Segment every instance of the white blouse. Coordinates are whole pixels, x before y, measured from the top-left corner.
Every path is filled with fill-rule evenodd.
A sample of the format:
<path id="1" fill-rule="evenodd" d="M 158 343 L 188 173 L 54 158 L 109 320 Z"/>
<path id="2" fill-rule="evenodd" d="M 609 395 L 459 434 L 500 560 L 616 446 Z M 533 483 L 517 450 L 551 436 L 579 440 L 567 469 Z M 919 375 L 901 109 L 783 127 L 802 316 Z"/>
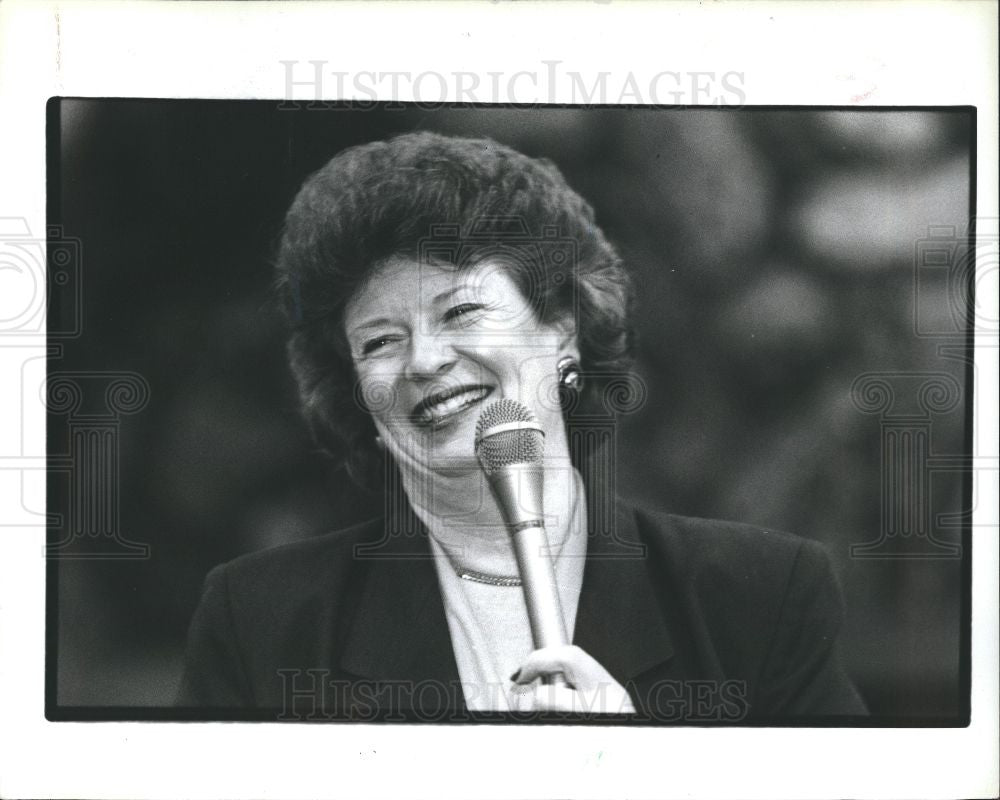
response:
<path id="1" fill-rule="evenodd" d="M 459 578 L 448 548 L 430 530 L 430 539 L 453 648 L 467 706 L 470 710 L 491 711 L 533 711 L 532 686 L 519 686 L 512 683 L 511 676 L 534 649 L 522 586 L 498 586 Z M 567 526 L 560 530 L 547 529 L 550 546 L 556 553 L 555 575 L 566 630 L 571 636 L 574 628 L 582 583 L 587 545 L 587 523 L 582 480 L 574 470 L 577 487 L 576 500 Z"/>

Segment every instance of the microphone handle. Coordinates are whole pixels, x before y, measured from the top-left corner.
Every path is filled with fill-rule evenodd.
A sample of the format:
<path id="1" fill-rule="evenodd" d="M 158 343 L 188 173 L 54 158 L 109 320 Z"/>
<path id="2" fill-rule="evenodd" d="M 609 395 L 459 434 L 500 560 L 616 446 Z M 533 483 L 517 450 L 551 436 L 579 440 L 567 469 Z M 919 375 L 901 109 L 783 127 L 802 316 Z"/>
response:
<path id="1" fill-rule="evenodd" d="M 511 536 L 520 574 L 535 648 L 565 645 L 570 642 L 566 632 L 552 562 L 548 555 L 548 542 L 544 527 L 534 526 L 515 531 Z M 543 682 L 553 685 L 569 685 L 562 673 L 555 673 Z"/>
<path id="2" fill-rule="evenodd" d="M 522 584 L 535 649 L 569 644 L 569 638 L 566 631 L 545 529 L 542 523 L 544 474 L 540 465 L 514 464 L 497 471 L 489 476 L 489 483 L 509 529 Z M 547 683 L 567 683 L 560 672 Z"/>
<path id="3" fill-rule="evenodd" d="M 551 559 L 548 555 L 548 543 L 544 527 L 535 526 L 518 530 L 511 535 L 525 598 L 533 640 L 536 648 L 564 645 L 568 642 Z"/>

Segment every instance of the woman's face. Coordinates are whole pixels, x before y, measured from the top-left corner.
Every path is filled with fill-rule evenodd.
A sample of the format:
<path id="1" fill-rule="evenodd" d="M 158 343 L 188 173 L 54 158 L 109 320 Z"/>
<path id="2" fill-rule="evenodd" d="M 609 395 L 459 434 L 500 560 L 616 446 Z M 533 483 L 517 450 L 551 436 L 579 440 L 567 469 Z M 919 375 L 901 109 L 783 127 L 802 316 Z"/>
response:
<path id="1" fill-rule="evenodd" d="M 475 424 L 484 406 L 503 397 L 519 400 L 535 413 L 547 433 L 547 452 L 554 455 L 552 445 L 565 442 L 561 412 L 557 400 L 557 361 L 567 355 L 580 358 L 573 324 L 541 324 L 502 264 L 488 259 L 470 268 L 432 265 L 397 256 L 378 268 L 346 306 L 345 329 L 359 381 L 360 397 L 390 452 L 399 462 L 440 471 L 464 471 L 478 467 L 474 453 Z"/>

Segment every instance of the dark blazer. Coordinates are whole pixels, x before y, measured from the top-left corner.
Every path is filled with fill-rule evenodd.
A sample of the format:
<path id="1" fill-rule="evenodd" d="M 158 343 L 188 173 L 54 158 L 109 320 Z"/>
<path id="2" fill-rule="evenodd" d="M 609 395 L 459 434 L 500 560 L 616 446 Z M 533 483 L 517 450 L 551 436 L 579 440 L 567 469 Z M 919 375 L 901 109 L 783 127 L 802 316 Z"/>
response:
<path id="1" fill-rule="evenodd" d="M 836 643 L 843 605 L 828 557 L 817 543 L 740 524 L 688 518 L 636 509 L 619 501 L 613 535 L 591 536 L 573 639 L 628 689 L 642 721 L 690 723 L 842 719 L 865 713 L 865 707 L 840 663 Z M 211 571 L 190 629 L 179 704 L 218 718 L 253 716 L 284 719 L 468 719 L 435 570 L 425 532 L 386 537 L 383 519 L 324 536 L 238 558 Z"/>

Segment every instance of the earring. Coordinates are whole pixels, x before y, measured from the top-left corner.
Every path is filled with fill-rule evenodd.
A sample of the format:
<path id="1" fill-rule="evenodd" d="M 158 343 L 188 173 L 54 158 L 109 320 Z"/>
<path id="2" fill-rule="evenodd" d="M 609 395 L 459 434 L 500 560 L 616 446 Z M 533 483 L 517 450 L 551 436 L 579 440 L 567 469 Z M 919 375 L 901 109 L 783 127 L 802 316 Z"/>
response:
<path id="1" fill-rule="evenodd" d="M 558 380 L 560 388 L 573 391 L 578 391 L 582 388 L 583 382 L 583 378 L 580 363 L 570 356 L 566 356 L 557 361 L 557 366 Z"/>
<path id="2" fill-rule="evenodd" d="M 385 444 L 383 438 L 377 434 L 374 438 L 374 442 L 379 450 L 385 450 Z"/>

